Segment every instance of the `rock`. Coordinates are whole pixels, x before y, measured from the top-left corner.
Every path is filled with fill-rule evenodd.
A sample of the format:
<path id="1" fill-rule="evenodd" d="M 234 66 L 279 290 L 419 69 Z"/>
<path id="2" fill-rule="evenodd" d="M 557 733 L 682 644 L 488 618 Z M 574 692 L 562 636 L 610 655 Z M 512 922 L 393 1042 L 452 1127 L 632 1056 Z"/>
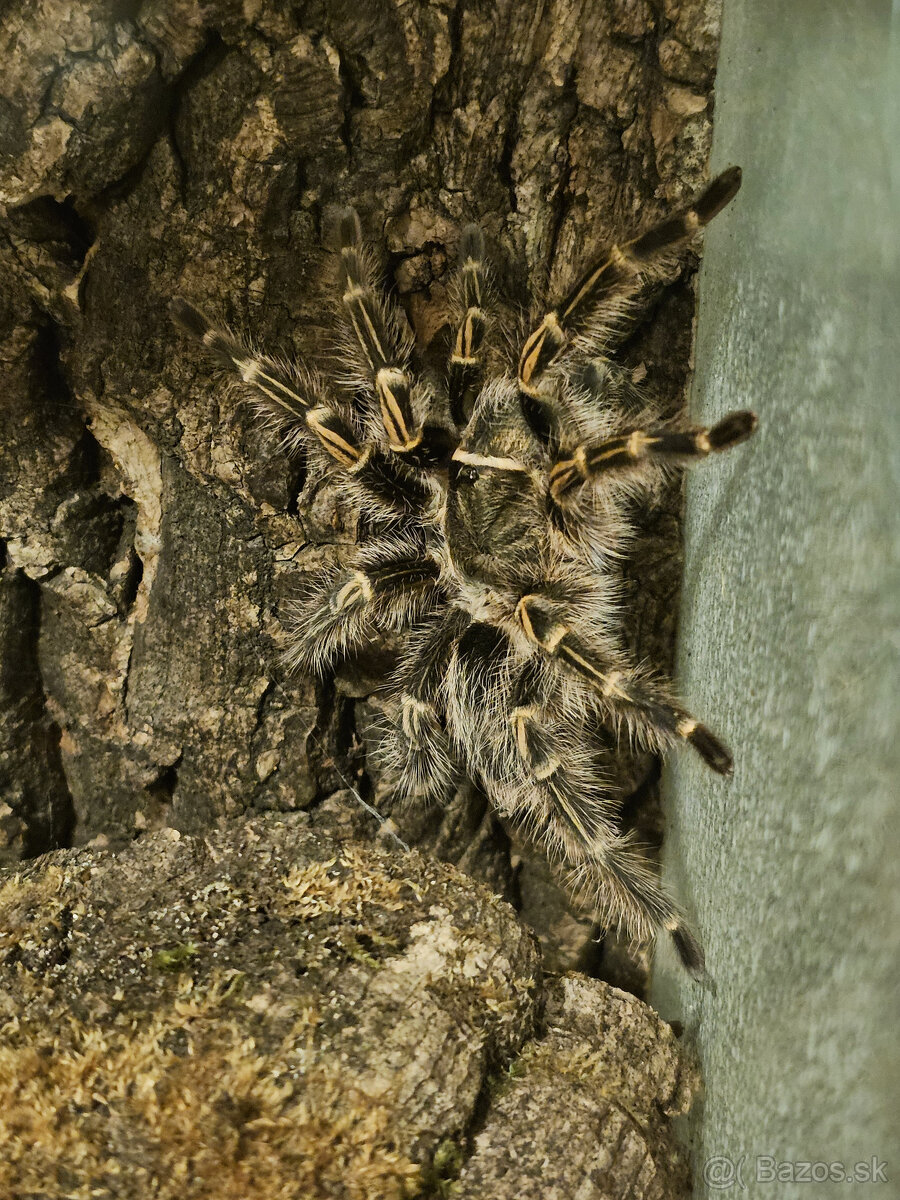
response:
<path id="1" fill-rule="evenodd" d="M 481 1198 L 680 1196 L 685 1182 L 683 1165 L 670 1140 L 666 1118 L 687 1108 L 696 1082 L 670 1029 L 636 998 L 575 974 L 544 982 L 536 942 L 508 905 L 454 868 L 397 847 L 349 798 L 307 813 L 257 816 L 199 836 L 162 829 L 117 852 L 86 849 L 54 852 L 0 879 L 0 1194 L 52 1198 L 235 1197 L 374 1200 L 431 1195 Z"/>

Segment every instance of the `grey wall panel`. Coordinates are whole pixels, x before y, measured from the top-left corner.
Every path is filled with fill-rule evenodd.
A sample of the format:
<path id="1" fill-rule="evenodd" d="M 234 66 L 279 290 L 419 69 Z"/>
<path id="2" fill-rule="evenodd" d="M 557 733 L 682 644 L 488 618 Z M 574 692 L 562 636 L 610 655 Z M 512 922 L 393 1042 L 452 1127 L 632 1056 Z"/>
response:
<path id="1" fill-rule="evenodd" d="M 699 1196 L 727 1194 L 728 1163 L 706 1168 L 717 1154 L 735 1165 L 734 1194 L 820 1197 L 856 1194 L 853 1184 L 758 1181 L 771 1168 L 757 1160 L 885 1163 L 889 1182 L 864 1194 L 900 1196 L 900 982 L 898 680 L 898 411 L 900 407 L 900 272 L 898 268 L 898 18 L 888 3 L 725 0 L 713 167 L 742 164 L 745 186 L 733 206 L 710 228 L 702 276 L 693 406 L 697 418 L 711 422 L 732 409 L 752 406 L 760 416 L 760 429 L 753 441 L 695 471 L 687 486 L 687 559 L 678 666 L 680 686 L 692 709 L 732 742 L 738 764 L 732 783 L 723 783 L 686 754 L 669 770 L 668 878 L 696 916 L 715 986 L 703 988 L 684 980 L 664 946 L 659 953 L 655 999 L 666 1014 L 682 1018 L 701 1058 L 708 1091 L 684 1130 L 694 1147 Z"/>

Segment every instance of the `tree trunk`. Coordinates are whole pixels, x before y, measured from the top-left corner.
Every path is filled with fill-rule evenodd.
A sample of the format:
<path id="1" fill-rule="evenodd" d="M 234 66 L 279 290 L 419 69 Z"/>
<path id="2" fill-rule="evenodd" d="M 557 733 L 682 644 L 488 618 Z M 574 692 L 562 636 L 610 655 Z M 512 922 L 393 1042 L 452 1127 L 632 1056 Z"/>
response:
<path id="1" fill-rule="evenodd" d="M 584 962 L 589 923 L 573 917 L 533 862 L 514 870 L 509 838 L 476 790 L 466 787 L 444 811 L 394 813 L 364 755 L 373 670 L 367 663 L 322 686 L 286 673 L 279 656 L 280 615 L 303 575 L 354 542 L 355 522 L 334 481 L 313 478 L 274 447 L 167 319 L 168 300 L 180 293 L 266 346 L 307 362 L 328 356 L 334 274 L 328 243 L 333 205 L 354 204 L 372 240 L 386 246 L 386 275 L 407 311 L 421 347 L 442 345 L 447 280 L 459 226 L 473 220 L 483 227 L 510 310 L 569 280 L 609 240 L 650 222 L 698 191 L 708 156 L 721 0 L 584 0 L 357 4 L 152 0 L 137 4 L 18 0 L 3 18 L 0 200 L 4 205 L 0 323 L 5 416 L 0 454 L 0 862 L 68 845 L 116 848 L 167 826 L 197 836 L 244 814 L 310 809 L 348 785 L 392 817 L 405 839 L 463 867 L 540 919 L 551 966 Z M 679 493 L 675 488 L 642 517 L 643 537 L 626 571 L 630 600 L 626 635 L 642 657 L 670 665 L 680 576 Z M 621 352 L 672 412 L 681 404 L 690 361 L 694 259 Z M 641 755 L 619 764 L 646 833 L 656 829 L 654 762 Z M 639 985 L 634 966 L 607 958 L 606 974 Z"/>

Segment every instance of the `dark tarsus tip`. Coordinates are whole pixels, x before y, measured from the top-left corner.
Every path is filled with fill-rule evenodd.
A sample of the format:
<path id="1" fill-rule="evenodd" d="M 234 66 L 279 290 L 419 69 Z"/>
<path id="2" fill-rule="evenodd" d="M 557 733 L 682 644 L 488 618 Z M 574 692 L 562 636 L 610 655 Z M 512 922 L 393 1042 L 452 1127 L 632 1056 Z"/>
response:
<path id="1" fill-rule="evenodd" d="M 360 245 L 362 241 L 362 233 L 360 219 L 355 209 L 351 207 L 346 207 L 339 212 L 339 235 L 341 247 L 355 247 Z"/>
<path id="2" fill-rule="evenodd" d="M 704 725 L 698 724 L 693 731 L 689 734 L 687 739 L 711 769 L 724 776 L 730 776 L 733 772 L 733 758 L 727 747 Z"/>
<path id="3" fill-rule="evenodd" d="M 740 167 L 731 167 L 716 177 L 694 205 L 694 209 L 703 225 L 707 224 L 734 198 L 741 186 L 742 174 Z"/>
<path id="4" fill-rule="evenodd" d="M 211 327 L 210 323 L 200 311 L 181 297 L 172 299 L 169 305 L 169 315 L 173 322 L 195 338 L 202 339 Z"/>
<path id="5" fill-rule="evenodd" d="M 709 430 L 709 438 L 712 449 L 717 451 L 729 448 L 743 441 L 753 433 L 757 425 L 757 419 L 756 414 L 750 411 L 740 411 L 729 414 Z"/>
<path id="6" fill-rule="evenodd" d="M 467 224 L 461 232 L 458 255 L 460 263 L 464 263 L 468 260 L 483 261 L 485 253 L 485 245 L 483 231 L 476 224 Z"/>
<path id="7" fill-rule="evenodd" d="M 702 947 L 696 937 L 686 925 L 680 924 L 670 931 L 672 940 L 682 964 L 694 979 L 701 980 L 706 979 L 705 958 Z"/>

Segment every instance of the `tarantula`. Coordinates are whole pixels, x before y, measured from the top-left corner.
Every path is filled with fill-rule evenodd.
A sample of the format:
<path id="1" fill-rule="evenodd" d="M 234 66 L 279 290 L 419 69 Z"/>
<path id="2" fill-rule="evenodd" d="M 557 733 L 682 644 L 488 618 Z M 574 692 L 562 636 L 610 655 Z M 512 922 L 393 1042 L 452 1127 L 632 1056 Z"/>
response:
<path id="1" fill-rule="evenodd" d="M 625 372 L 608 358 L 611 336 L 640 317 L 647 285 L 660 282 L 674 255 L 735 196 L 741 175 L 735 167 L 718 176 L 689 208 L 608 251 L 537 323 L 508 364 L 491 378 L 493 285 L 480 230 L 471 226 L 462 231 L 454 290 L 452 352 L 443 378 L 413 371 L 414 340 L 398 306 L 384 298 L 354 210 L 340 214 L 340 304 L 346 344 L 343 378 L 333 387 L 313 370 L 256 353 L 181 298 L 172 302 L 172 318 L 243 384 L 257 410 L 276 425 L 287 448 L 340 471 L 372 534 L 351 565 L 321 570 L 291 616 L 289 659 L 295 665 L 319 673 L 385 631 L 402 632 L 404 648 L 386 685 L 382 758 L 404 796 L 445 797 L 461 772 L 480 783 L 500 814 L 525 827 L 570 873 L 570 883 L 595 905 L 599 918 L 641 941 L 663 926 L 688 970 L 703 973 L 702 949 L 635 842 L 618 824 L 619 800 L 599 765 L 602 729 L 659 753 L 679 741 L 691 745 L 714 771 L 729 775 L 733 758 L 720 740 L 675 700 L 670 685 L 627 657 L 617 638 L 617 560 L 629 536 L 631 502 L 672 470 L 741 443 L 756 427 L 753 412 L 734 412 L 708 429 L 662 421 Z"/>

